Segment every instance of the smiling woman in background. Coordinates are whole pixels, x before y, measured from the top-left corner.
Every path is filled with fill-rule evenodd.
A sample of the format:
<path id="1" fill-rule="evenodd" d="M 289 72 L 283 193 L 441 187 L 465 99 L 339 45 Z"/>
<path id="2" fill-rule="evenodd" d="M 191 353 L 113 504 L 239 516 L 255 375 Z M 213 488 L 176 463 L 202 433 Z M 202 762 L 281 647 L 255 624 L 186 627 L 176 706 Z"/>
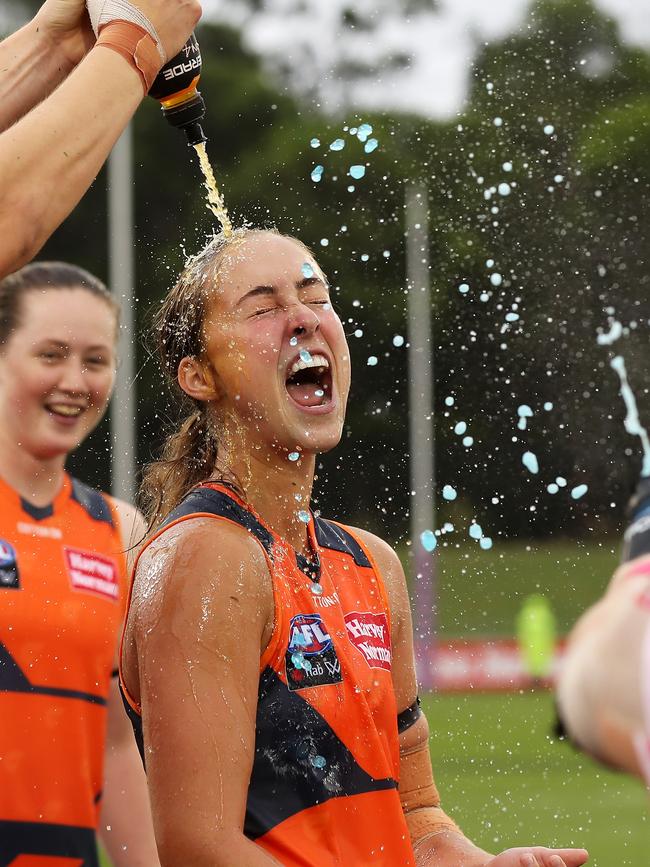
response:
<path id="1" fill-rule="evenodd" d="M 217 238 L 190 264 L 163 304 L 156 326 L 164 367 L 194 404 L 191 413 L 169 441 L 162 461 L 149 467 L 145 482 L 151 523 L 156 530 L 137 566 L 121 657 L 122 685 L 147 770 L 159 856 L 164 867 L 224 867 L 280 864 L 295 867 L 443 865 L 447 867 L 577 867 L 587 860 L 584 850 L 512 849 L 495 857 L 474 846 L 442 811 L 431 769 L 427 722 L 417 702 L 408 593 L 399 558 L 385 542 L 369 533 L 324 519 L 310 509 L 316 454 L 331 450 L 341 438 L 350 381 L 349 352 L 340 319 L 332 307 L 327 280 L 309 250 L 299 241 L 270 231 L 238 230 L 229 239 Z"/>
<path id="2" fill-rule="evenodd" d="M 128 722 L 122 708 L 115 675 L 117 634 L 123 619 L 126 593 L 125 550 L 140 519 L 134 508 L 100 493 L 65 474 L 65 459 L 97 425 L 106 410 L 115 375 L 118 307 L 104 285 L 84 270 L 60 263 L 33 264 L 0 282 L 0 638 L 0 865 L 42 863 L 33 857 L 69 858 L 86 867 L 98 865 L 95 835 L 101 812 L 104 840 L 116 867 L 150 867 L 157 864 L 144 778 Z"/>

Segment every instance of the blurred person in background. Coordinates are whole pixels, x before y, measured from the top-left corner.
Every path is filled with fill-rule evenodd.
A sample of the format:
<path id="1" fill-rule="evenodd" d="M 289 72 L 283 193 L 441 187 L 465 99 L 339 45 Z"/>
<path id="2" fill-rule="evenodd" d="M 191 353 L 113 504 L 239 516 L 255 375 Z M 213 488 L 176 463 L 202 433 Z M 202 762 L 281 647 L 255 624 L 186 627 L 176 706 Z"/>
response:
<path id="1" fill-rule="evenodd" d="M 578 621 L 570 634 L 556 689 L 560 735 L 567 734 L 576 746 L 608 766 L 639 776 L 650 789 L 650 478 L 643 478 L 629 506 L 631 520 L 624 536 L 622 563 L 612 578 L 603 597 L 586 611 Z"/>
<path id="2" fill-rule="evenodd" d="M 105 286 L 89 273 L 64 263 L 35 263 L 0 281 L 0 518 L 0 865 L 39 864 L 65 858 L 85 867 L 98 866 L 96 831 L 101 821 L 103 839 L 116 867 L 153 867 L 157 862 L 144 774 L 119 694 L 116 665 L 118 633 L 123 621 L 127 591 L 125 550 L 142 534 L 142 519 L 132 506 L 107 496 L 66 474 L 65 459 L 89 435 L 104 415 L 114 382 L 119 309 Z"/>
<path id="3" fill-rule="evenodd" d="M 192 402 L 191 412 L 167 443 L 162 459 L 148 468 L 144 482 L 152 534 L 138 562 L 121 654 L 121 684 L 147 772 L 159 855 L 163 866 L 266 865 L 439 865 L 443 867 L 577 867 L 588 860 L 585 850 L 511 849 L 495 857 L 473 845 L 442 810 L 431 767 L 428 724 L 417 699 L 409 599 L 403 570 L 395 551 L 373 534 L 324 519 L 310 509 L 316 454 L 331 450 L 341 438 L 350 381 L 349 353 L 341 321 L 332 306 L 327 278 L 303 243 L 272 231 L 238 229 L 230 237 L 218 236 L 187 267 L 163 304 L 155 326 L 164 369 Z"/>
<path id="4" fill-rule="evenodd" d="M 95 38 L 84 0 L 46 0 L 32 20 L 0 44 L 0 254 L 0 278 L 29 262 L 86 192 L 165 61 L 181 49 L 200 17 L 201 7 L 197 0 L 88 0 L 88 9 L 99 38 Z"/>

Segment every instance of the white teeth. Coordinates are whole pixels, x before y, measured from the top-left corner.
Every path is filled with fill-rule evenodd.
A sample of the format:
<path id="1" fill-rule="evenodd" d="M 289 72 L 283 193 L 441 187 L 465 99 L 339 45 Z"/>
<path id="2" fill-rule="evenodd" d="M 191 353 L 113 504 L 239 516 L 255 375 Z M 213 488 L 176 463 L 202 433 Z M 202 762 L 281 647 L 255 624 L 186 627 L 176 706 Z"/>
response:
<path id="1" fill-rule="evenodd" d="M 81 407 L 61 404 L 51 404 L 48 408 L 54 412 L 61 415 L 70 417 L 74 417 L 80 415 L 83 410 Z"/>
<path id="2" fill-rule="evenodd" d="M 322 368 L 329 369 L 329 362 L 324 356 L 316 354 L 311 357 L 309 361 L 304 361 L 300 358 L 293 364 L 289 370 L 289 376 L 293 376 L 300 371 L 311 368 Z"/>

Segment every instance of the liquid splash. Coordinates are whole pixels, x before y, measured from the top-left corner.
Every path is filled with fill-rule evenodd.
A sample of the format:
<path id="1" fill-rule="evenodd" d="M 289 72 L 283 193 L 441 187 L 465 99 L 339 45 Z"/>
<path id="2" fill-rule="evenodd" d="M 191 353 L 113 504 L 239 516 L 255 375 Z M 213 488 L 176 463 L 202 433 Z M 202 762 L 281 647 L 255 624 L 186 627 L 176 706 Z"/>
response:
<path id="1" fill-rule="evenodd" d="M 212 167 L 208 157 L 205 142 L 201 142 L 194 146 L 198 156 L 200 165 L 204 178 L 204 185 L 207 191 L 207 206 L 220 223 L 225 237 L 230 237 L 233 233 L 232 225 L 223 197 L 218 188 Z"/>
<path id="2" fill-rule="evenodd" d="M 619 354 L 610 361 L 610 365 L 618 375 L 621 383 L 620 392 L 625 404 L 627 412 L 624 424 L 626 431 L 631 435 L 638 436 L 641 440 L 643 451 L 643 462 L 641 474 L 644 478 L 650 476 L 650 439 L 647 431 L 641 424 L 635 396 L 629 384 L 624 358 Z"/>

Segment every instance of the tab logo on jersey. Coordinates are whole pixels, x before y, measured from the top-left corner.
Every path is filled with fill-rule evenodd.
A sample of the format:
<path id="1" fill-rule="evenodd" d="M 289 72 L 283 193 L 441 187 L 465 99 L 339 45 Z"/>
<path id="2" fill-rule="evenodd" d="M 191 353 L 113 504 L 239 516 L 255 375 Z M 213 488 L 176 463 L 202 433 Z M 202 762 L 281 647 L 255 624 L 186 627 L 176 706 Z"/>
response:
<path id="1" fill-rule="evenodd" d="M 298 614 L 291 619 L 289 630 L 289 642 L 285 657 L 285 668 L 288 687 L 291 691 L 312 687 L 338 683 L 342 681 L 341 667 L 334 645 L 320 614 Z"/>
<path id="2" fill-rule="evenodd" d="M 15 550 L 11 544 L 4 540 L 0 540 L 0 588 L 5 588 L 20 589 L 20 584 L 18 566 Z"/>
<path id="3" fill-rule="evenodd" d="M 96 553 L 65 547 L 64 552 L 66 563 L 72 586 L 76 590 L 91 592 L 116 601 L 119 594 L 118 570 L 114 561 Z"/>
<path id="4" fill-rule="evenodd" d="M 379 668 L 390 671 L 392 660 L 391 644 L 387 617 L 385 613 L 357 612 L 351 612 L 344 617 L 349 639 L 354 646 L 360 651 L 370 668 Z"/>

